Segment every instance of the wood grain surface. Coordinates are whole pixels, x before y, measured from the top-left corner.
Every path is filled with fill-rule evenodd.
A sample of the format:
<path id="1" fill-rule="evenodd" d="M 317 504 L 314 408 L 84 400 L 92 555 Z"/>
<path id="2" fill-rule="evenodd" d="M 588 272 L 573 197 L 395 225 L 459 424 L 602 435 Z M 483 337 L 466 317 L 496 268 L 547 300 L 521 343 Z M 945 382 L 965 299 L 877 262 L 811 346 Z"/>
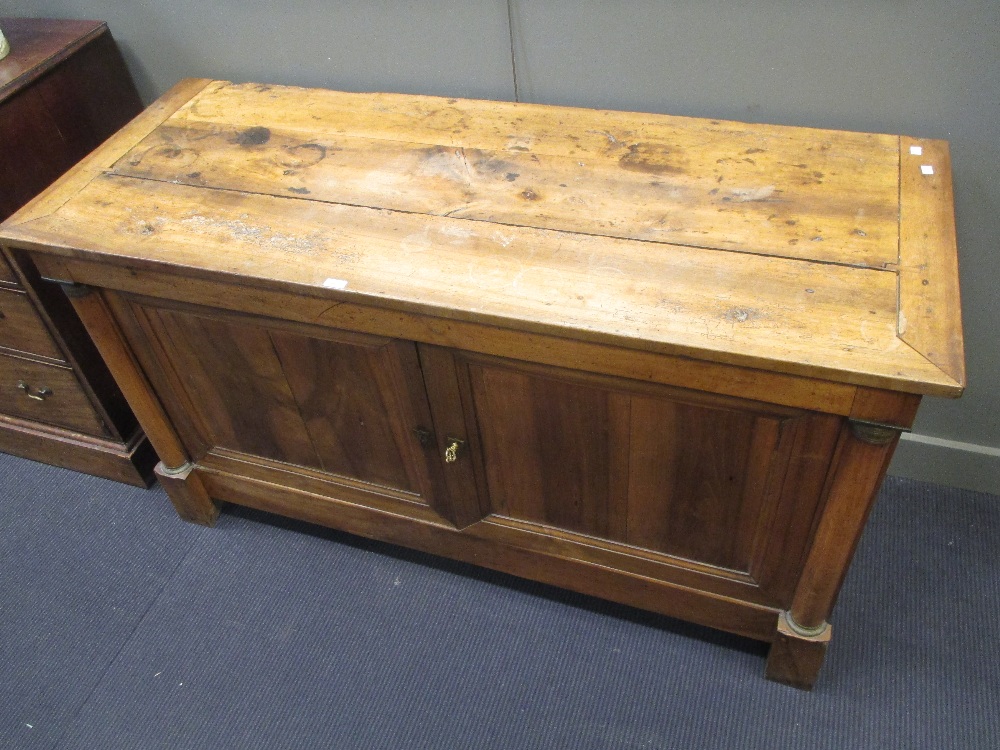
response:
<path id="1" fill-rule="evenodd" d="M 100 175 L 53 214 L 27 225 L 8 229 L 8 236 L 55 248 L 63 246 L 71 256 L 97 252 L 113 261 L 149 268 L 172 266 L 259 281 L 275 287 L 345 285 L 329 292 L 331 299 L 358 302 L 628 346 L 657 347 L 659 351 L 847 382 L 951 393 L 954 381 L 897 338 L 896 274 L 887 271 L 676 246 L 668 253 L 650 255 L 648 243 L 530 228 L 499 228 L 488 223 L 335 204 L 322 203 Z"/>
<path id="2" fill-rule="evenodd" d="M 38 316 L 26 292 L 1 290 L 0 295 L 0 347 L 7 348 L 62 362 L 66 359 L 52 336 Z"/>
<path id="3" fill-rule="evenodd" d="M 900 180 L 900 205 L 899 337 L 958 383 L 965 384 L 965 369 L 958 261 L 950 157 L 947 142 L 904 138 L 902 142 Z"/>
<path id="4" fill-rule="evenodd" d="M 896 263 L 897 141 L 894 137 L 749 125 L 738 123 L 494 102 L 358 94 L 246 85 L 214 87 L 171 118 L 115 165 L 115 173 L 168 181 L 455 217 L 497 223 L 751 252 L 882 268 Z"/>
<path id="5" fill-rule="evenodd" d="M 956 284 L 947 222 L 918 250 L 905 250 L 905 278 L 900 279 L 900 154 L 898 137 L 565 108 L 378 94 L 352 94 L 221 82 L 187 81 L 62 187 L 62 191 L 4 229 L 11 242 L 56 248 L 151 270 L 171 266 L 196 274 L 235 275 L 266 288 L 318 288 L 334 302 L 355 302 L 499 326 L 854 384 L 955 396 L 964 388 Z M 930 319 L 914 307 L 909 275 L 923 253 L 942 259 L 932 292 L 952 301 Z M 931 224 L 948 200 L 912 190 L 905 216 Z M 937 180 L 951 186 L 944 167 Z M 916 232 L 903 223 L 904 240 Z"/>
<path id="6" fill-rule="evenodd" d="M 50 365 L 30 359 L 0 354 L 0 398 L 5 412 L 14 416 L 46 424 L 61 426 L 70 430 L 100 437 L 108 437 L 109 433 L 104 423 L 99 419 L 73 370 L 63 366 Z"/>

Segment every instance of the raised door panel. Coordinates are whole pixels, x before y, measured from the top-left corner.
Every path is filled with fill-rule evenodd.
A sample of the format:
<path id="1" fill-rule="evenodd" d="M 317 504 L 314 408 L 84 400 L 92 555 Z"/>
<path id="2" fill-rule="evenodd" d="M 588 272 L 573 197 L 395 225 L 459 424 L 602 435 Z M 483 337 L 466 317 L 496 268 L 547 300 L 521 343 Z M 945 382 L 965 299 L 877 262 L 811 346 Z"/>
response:
<path id="1" fill-rule="evenodd" d="M 473 463 L 484 479 L 478 485 L 485 517 L 510 529 L 559 534 L 580 555 L 597 548 L 656 563 L 665 578 L 680 568 L 756 587 L 764 601 L 779 603 L 790 596 L 789 586 L 811 534 L 810 521 L 821 503 L 823 483 L 843 425 L 839 418 L 750 401 L 455 352 L 454 359 L 458 379 L 464 382 L 464 408 L 473 415 L 470 443 L 478 448 Z M 777 533 L 782 544 L 767 543 Z M 635 570 L 654 571 L 637 562 Z"/>
<path id="2" fill-rule="evenodd" d="M 576 532 L 613 539 L 623 539 L 625 516 L 620 512 L 626 478 L 620 470 L 627 458 L 628 402 L 626 397 L 606 390 L 533 375 L 501 367 L 473 366 L 471 371 L 489 487 L 491 509 L 500 515 L 550 525 Z"/>
<path id="3" fill-rule="evenodd" d="M 270 336 L 322 469 L 328 472 L 412 492 L 420 492 L 421 477 L 414 471 L 413 448 L 415 434 L 406 425 L 418 423 L 400 395 L 399 377 L 403 368 L 397 347 L 409 345 L 388 341 L 366 346 L 340 344 L 287 333 L 271 332 Z"/>
<path id="4" fill-rule="evenodd" d="M 207 454 L 229 458 L 229 470 L 241 460 L 258 467 L 251 472 L 259 478 L 279 470 L 274 462 L 291 465 L 281 471 L 303 467 L 303 481 L 317 487 L 316 477 L 348 482 L 352 498 L 365 491 L 435 508 L 444 500 L 434 486 L 434 474 L 415 428 L 431 423 L 426 404 L 414 395 L 414 383 L 420 385 L 420 371 L 413 343 L 298 325 L 136 297 L 125 307 L 116 305 L 143 366 L 189 451 L 200 462 Z"/>
<path id="5" fill-rule="evenodd" d="M 322 468 L 267 330 L 258 326 L 240 325 L 206 316 L 165 309 L 142 308 L 164 351 L 163 366 L 172 368 L 177 375 L 183 392 L 193 409 L 186 412 L 199 423 L 199 432 L 207 445 L 308 467 Z"/>
<path id="6" fill-rule="evenodd" d="M 763 502 L 767 475 L 774 460 L 783 458 L 776 453 L 781 420 L 773 416 L 730 408 L 720 408 L 637 395 L 632 398 L 626 541 L 634 545 L 733 570 L 749 571 L 753 549 L 753 530 Z"/>

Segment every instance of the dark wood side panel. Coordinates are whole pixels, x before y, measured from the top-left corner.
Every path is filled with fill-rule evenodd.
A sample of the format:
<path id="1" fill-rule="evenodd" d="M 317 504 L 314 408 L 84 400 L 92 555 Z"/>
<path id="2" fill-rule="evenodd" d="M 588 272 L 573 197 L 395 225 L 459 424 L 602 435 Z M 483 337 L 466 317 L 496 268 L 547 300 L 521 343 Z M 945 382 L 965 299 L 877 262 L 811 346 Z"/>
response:
<path id="1" fill-rule="evenodd" d="M 0 221 L 13 213 L 142 110 L 141 101 L 110 33 L 106 32 L 84 46 L 71 57 L 43 75 L 31 86 L 9 96 L 0 108 L 0 130 L 3 134 L 0 163 Z"/>
<path id="2" fill-rule="evenodd" d="M 119 50 L 110 32 L 106 31 L 87 44 L 73 56 L 71 65 L 62 64 L 36 82 L 35 86 L 53 117 L 61 124 L 73 123 L 73 128 L 61 127 L 64 139 L 74 164 L 122 127 L 142 110 L 142 103 Z"/>
<path id="3" fill-rule="evenodd" d="M 5 219 L 58 177 L 73 164 L 72 154 L 64 142 L 58 125 L 52 118 L 40 93 L 32 88 L 9 98 L 0 109 L 0 133 L 4 134 L 0 153 L 0 179 L 4 188 L 0 191 L 0 220 Z"/>

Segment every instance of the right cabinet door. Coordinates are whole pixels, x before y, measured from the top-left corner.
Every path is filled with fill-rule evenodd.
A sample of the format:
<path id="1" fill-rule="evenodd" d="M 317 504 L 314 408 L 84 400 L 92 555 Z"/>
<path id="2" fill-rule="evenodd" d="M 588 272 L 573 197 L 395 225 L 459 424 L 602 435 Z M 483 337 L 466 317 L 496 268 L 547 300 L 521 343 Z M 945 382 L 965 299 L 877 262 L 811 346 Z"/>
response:
<path id="1" fill-rule="evenodd" d="M 476 481 L 468 483 L 469 491 L 476 491 L 483 518 L 526 532 L 556 534 L 570 550 L 601 549 L 622 554 L 615 558 L 656 561 L 664 577 L 686 570 L 757 587 L 761 601 L 782 605 L 789 600 L 823 492 L 823 487 L 843 425 L 839 417 L 696 391 L 601 376 L 425 346 L 421 351 L 425 377 L 440 381 L 453 376 L 470 446 L 468 460 Z M 457 431 L 447 388 L 428 384 L 436 420 L 452 420 L 451 432 Z"/>

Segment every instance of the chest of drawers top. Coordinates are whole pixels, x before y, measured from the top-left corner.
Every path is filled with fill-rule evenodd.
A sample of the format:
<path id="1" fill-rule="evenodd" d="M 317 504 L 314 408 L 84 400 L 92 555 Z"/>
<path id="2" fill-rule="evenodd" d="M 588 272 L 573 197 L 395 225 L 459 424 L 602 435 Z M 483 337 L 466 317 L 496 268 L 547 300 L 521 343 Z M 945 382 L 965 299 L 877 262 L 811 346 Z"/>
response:
<path id="1" fill-rule="evenodd" d="M 0 18 L 0 26 L 12 49 L 11 54 L 0 61 L 0 103 L 14 95 L 67 59 L 97 37 L 107 32 L 107 25 L 100 21 L 25 18 Z"/>
<path id="2" fill-rule="evenodd" d="M 965 381 L 948 144 L 915 138 L 526 104 L 386 94 L 363 94 L 225 82 L 185 81 L 107 144 L 48 196 L 5 224 L 1 238 L 15 246 L 146 270 L 176 270 L 206 278 L 239 278 L 245 285 L 391 309 L 853 384 L 924 394 L 959 396 Z"/>

